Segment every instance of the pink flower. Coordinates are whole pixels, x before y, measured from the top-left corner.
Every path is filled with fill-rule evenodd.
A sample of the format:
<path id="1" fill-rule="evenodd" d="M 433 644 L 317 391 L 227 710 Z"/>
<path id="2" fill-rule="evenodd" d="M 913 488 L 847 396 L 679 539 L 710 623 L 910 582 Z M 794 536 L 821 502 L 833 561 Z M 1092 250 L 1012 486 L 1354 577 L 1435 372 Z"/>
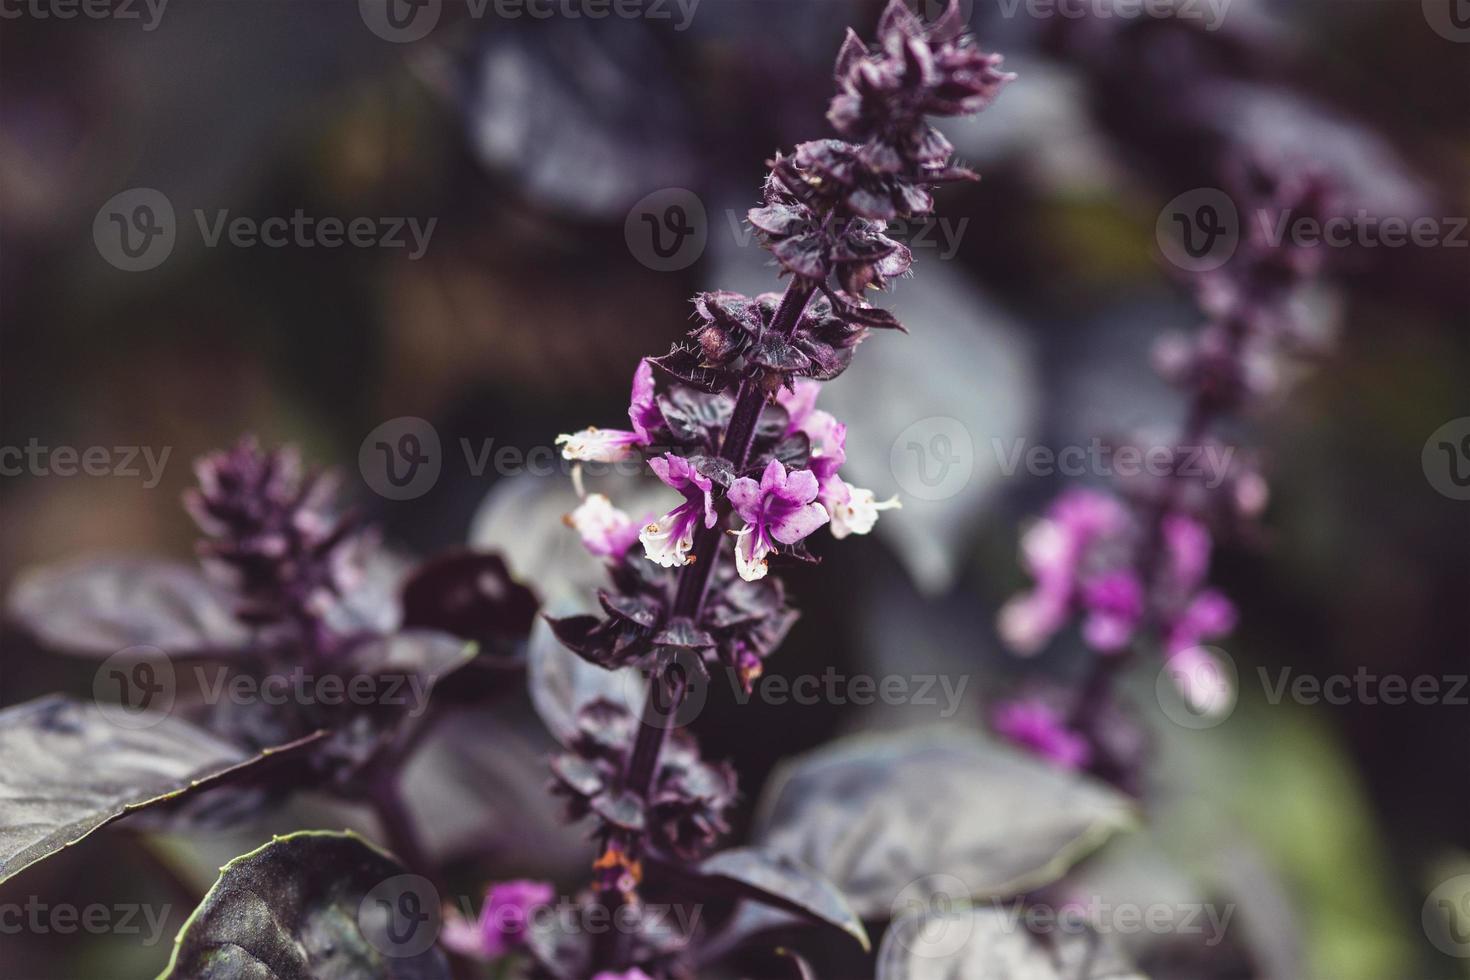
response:
<path id="1" fill-rule="evenodd" d="M 1128 512 L 1115 497 L 1092 490 L 1069 490 L 1056 500 L 1043 518 L 1031 525 L 1021 538 L 1022 563 L 1037 582 L 1032 591 L 1011 598 L 1001 610 L 998 627 L 1003 640 L 1018 653 L 1029 654 L 1039 651 L 1068 621 L 1077 600 L 1081 575 L 1094 546 L 1123 533 L 1128 527 Z M 1110 640 L 1120 623 L 1112 618 L 1096 625 L 1101 638 Z"/>
<path id="2" fill-rule="evenodd" d="M 445 946 L 467 957 L 484 960 L 495 959 L 525 946 L 525 934 L 537 910 L 553 905 L 555 893 L 550 883 L 530 880 L 514 880 L 495 884 L 488 889 L 477 927 L 466 922 L 451 910 L 447 916 L 441 936 Z"/>
<path id="3" fill-rule="evenodd" d="M 777 397 L 792 413 L 793 425 L 791 431 L 802 431 L 808 436 L 811 446 L 810 468 L 818 479 L 819 489 L 817 500 L 828 514 L 833 537 L 841 539 L 853 534 L 868 534 L 874 526 L 880 511 L 902 507 L 897 497 L 879 502 L 873 491 L 847 483 L 837 473 L 846 460 L 845 445 L 846 425 L 837 421 L 830 413 L 812 408 L 819 383 L 801 379 L 796 384 L 796 392 L 785 401 Z"/>
<path id="4" fill-rule="evenodd" d="M 620 562 L 633 543 L 639 539 L 640 525 L 627 514 L 614 506 L 605 495 L 594 493 L 588 495 L 580 505 L 566 517 L 566 523 L 577 531 L 583 544 L 591 554 Z"/>
<path id="5" fill-rule="evenodd" d="M 1091 748 L 1083 736 L 1067 728 L 1058 712 L 1047 703 L 1034 699 L 1005 702 L 997 706 L 992 722 L 995 731 L 1011 742 L 1029 749 L 1062 768 L 1074 770 L 1084 768 L 1091 760 Z"/>
<path id="6" fill-rule="evenodd" d="M 651 430 L 659 424 L 661 417 L 656 401 L 653 369 L 650 361 L 646 358 L 641 360 L 635 372 L 628 414 L 633 427 L 631 431 L 590 427 L 576 433 L 559 435 L 555 443 L 561 446 L 564 459 L 582 461 L 611 462 L 629 457 L 634 447 L 648 446 L 652 442 Z"/>
<path id="7" fill-rule="evenodd" d="M 653 980 L 647 974 L 636 968 L 620 973 L 616 973 L 609 971 L 603 971 L 595 974 L 592 980 Z"/>
<path id="8" fill-rule="evenodd" d="M 1200 522 L 1184 514 L 1172 513 L 1163 517 L 1162 528 L 1165 549 L 1168 559 L 1172 587 L 1186 595 L 1195 591 L 1204 580 L 1208 570 L 1212 547 L 1211 537 L 1207 528 Z"/>
<path id="9" fill-rule="evenodd" d="M 1083 590 L 1083 605 L 1089 612 L 1083 626 L 1083 636 L 1089 647 L 1102 652 L 1114 652 L 1122 649 L 1130 643 L 1144 612 L 1144 590 L 1137 577 L 1130 571 L 1113 571 L 1105 574 L 1087 583 Z"/>
<path id="10" fill-rule="evenodd" d="M 694 557 L 690 554 L 696 529 L 702 518 L 705 527 L 713 527 L 717 519 L 711 495 L 712 481 L 699 473 L 687 459 L 668 453 L 663 456 L 649 459 L 648 463 L 660 480 L 686 497 L 685 502 L 643 528 L 639 535 L 647 558 L 664 567 L 677 567 L 692 561 Z"/>
<path id="11" fill-rule="evenodd" d="M 789 418 L 787 433 L 789 435 L 798 431 L 808 431 L 805 426 L 815 416 L 833 419 L 829 412 L 815 410 L 815 405 L 822 384 L 814 380 L 802 378 L 793 380 L 791 388 L 780 388 L 775 395 L 776 402 L 787 411 Z"/>
<path id="12" fill-rule="evenodd" d="M 738 574 L 747 581 L 759 580 L 767 574 L 767 556 L 780 544 L 791 545 L 804 538 L 829 521 L 828 513 L 816 500 L 819 490 L 817 478 L 811 470 L 796 470 L 789 474 L 779 460 L 772 460 L 767 466 L 759 483 L 747 476 L 734 481 L 728 492 L 730 503 L 747 524 L 737 534 L 735 554 Z"/>
<path id="13" fill-rule="evenodd" d="M 1165 628 L 1164 650 L 1167 659 L 1179 653 L 1202 643 L 1228 634 L 1235 627 L 1236 613 L 1233 603 L 1220 592 L 1211 589 L 1203 591 L 1194 596 L 1179 614 Z"/>

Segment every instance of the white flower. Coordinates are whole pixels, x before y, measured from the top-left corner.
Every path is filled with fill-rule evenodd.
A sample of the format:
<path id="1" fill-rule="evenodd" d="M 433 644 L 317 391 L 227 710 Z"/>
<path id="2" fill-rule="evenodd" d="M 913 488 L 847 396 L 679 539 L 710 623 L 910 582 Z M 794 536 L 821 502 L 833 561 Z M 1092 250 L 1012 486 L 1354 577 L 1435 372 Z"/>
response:
<path id="1" fill-rule="evenodd" d="M 643 545 L 648 559 L 664 567 L 678 567 L 690 563 L 693 559 L 691 552 L 697 522 L 681 507 L 645 526 L 638 536 Z"/>
<path id="2" fill-rule="evenodd" d="M 873 529 L 880 511 L 901 508 L 902 504 L 896 495 L 884 501 L 877 501 L 873 491 L 844 483 L 847 493 L 839 495 L 839 499 L 829 502 L 828 510 L 831 520 L 831 530 L 834 538 L 841 539 L 851 534 L 865 535 Z"/>
<path id="3" fill-rule="evenodd" d="M 628 458 L 631 454 L 631 446 L 642 444 L 642 439 L 636 432 L 590 427 L 575 433 L 559 435 L 554 442 L 562 448 L 562 457 L 568 460 L 598 462 L 613 462 Z"/>

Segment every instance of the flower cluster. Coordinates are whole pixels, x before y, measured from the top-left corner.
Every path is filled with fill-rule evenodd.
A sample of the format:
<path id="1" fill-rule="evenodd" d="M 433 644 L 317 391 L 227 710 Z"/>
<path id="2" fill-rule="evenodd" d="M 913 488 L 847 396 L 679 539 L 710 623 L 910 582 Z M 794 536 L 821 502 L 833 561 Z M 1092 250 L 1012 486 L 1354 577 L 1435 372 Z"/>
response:
<path id="1" fill-rule="evenodd" d="M 1101 758 L 1108 739 L 1099 722 L 1110 690 L 1106 681 L 1142 638 L 1156 645 L 1194 710 L 1207 713 L 1223 710 L 1234 697 L 1206 644 L 1229 634 L 1236 622 L 1235 606 L 1220 591 L 1206 586 L 1216 528 L 1233 529 L 1260 516 L 1268 495 L 1265 480 L 1252 464 L 1236 464 L 1209 487 L 1189 478 L 1176 462 L 1165 476 L 1123 484 L 1116 493 L 1090 489 L 1068 489 L 1022 534 L 1021 561 L 1036 585 L 1003 606 L 998 623 L 1002 639 L 1019 654 L 1035 654 L 1072 621 L 1079 620 L 1082 639 L 1095 656 L 1089 680 L 1070 714 L 1031 698 L 999 704 L 992 723 L 1002 735 L 1066 767 L 1100 770 L 1125 783 L 1130 778 L 1125 760 Z M 1320 270 L 1321 254 L 1312 248 L 1267 239 L 1267 221 L 1255 221 L 1231 261 L 1199 278 L 1194 285 L 1210 320 L 1193 338 L 1166 337 L 1155 350 L 1155 362 L 1164 376 L 1190 394 L 1188 421 L 1169 458 L 1182 461 L 1189 449 L 1220 448 L 1211 431 L 1222 416 L 1273 390 L 1283 359 L 1312 349 L 1296 301 L 1298 289 Z M 1242 195 L 1255 204 L 1253 213 L 1321 214 L 1327 204 L 1322 182 L 1308 176 L 1280 177 L 1252 168 Z"/>
<path id="2" fill-rule="evenodd" d="M 299 626 L 319 620 L 352 583 L 355 521 L 335 517 L 330 511 L 333 483 L 319 474 L 303 475 L 299 454 L 292 448 L 265 451 L 248 436 L 231 449 L 204 457 L 195 464 L 199 487 L 186 492 L 185 506 L 207 537 L 200 544 L 201 559 L 222 578 L 241 602 L 236 615 L 246 623 L 263 627 L 292 623 Z"/>

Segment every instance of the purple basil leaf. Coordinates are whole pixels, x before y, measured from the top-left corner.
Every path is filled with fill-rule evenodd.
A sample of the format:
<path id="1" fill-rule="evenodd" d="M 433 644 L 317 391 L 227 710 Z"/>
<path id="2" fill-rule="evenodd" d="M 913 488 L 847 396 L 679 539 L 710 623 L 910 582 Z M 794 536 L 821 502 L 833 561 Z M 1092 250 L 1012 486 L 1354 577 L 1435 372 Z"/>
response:
<path id="1" fill-rule="evenodd" d="M 1054 768 L 977 734 L 923 729 L 895 736 L 847 738 L 794 760 L 774 776 L 760 808 L 752 840 L 768 850 L 803 861 L 832 880 L 863 919 L 887 918 L 901 892 L 917 883 L 920 893 L 939 886 L 925 880 L 932 875 L 965 888 L 970 896 L 1009 895 L 1049 883 L 1120 830 L 1134 825 L 1133 805 L 1123 796 L 1105 785 Z"/>
<path id="2" fill-rule="evenodd" d="M 78 560 L 32 569 L 19 576 L 8 597 L 7 616 L 31 632 L 42 645 L 62 652 L 107 656 L 129 647 L 143 645 L 156 647 L 170 654 L 215 654 L 242 650 L 250 644 L 251 634 L 234 616 L 229 596 L 190 565 L 154 558 L 121 556 Z"/>
<path id="3" fill-rule="evenodd" d="M 876 980 L 1073 980 L 1145 980 L 1102 937 L 1093 931 L 1070 930 L 1057 932 L 1049 944 L 1030 935 L 1017 911 L 961 906 L 956 908 L 916 910 L 895 920 L 884 937 L 877 957 Z"/>
<path id="4" fill-rule="evenodd" d="M 53 695 L 0 710 L 0 756 L 6 763 L 0 770 L 0 881 L 83 838 L 138 807 L 160 805 L 254 766 L 281 751 L 298 747 L 313 737 L 255 755 L 182 720 L 164 715 L 129 715 L 124 726 L 102 706 Z"/>
<path id="5" fill-rule="evenodd" d="M 816 870 L 792 858 L 759 848 L 744 847 L 730 849 L 711 856 L 694 869 L 699 876 L 733 886 L 733 892 L 739 896 L 792 912 L 810 921 L 832 926 L 848 934 L 866 950 L 871 948 L 866 930 L 838 887 Z"/>
<path id="6" fill-rule="evenodd" d="M 159 980 L 192 980 L 199 977 L 286 978 L 297 980 L 448 980 L 450 975 L 445 955 L 435 944 L 440 924 L 440 898 L 425 879 L 410 875 L 394 858 L 352 833 L 302 832 L 284 836 L 229 862 L 179 934 L 171 960 Z"/>

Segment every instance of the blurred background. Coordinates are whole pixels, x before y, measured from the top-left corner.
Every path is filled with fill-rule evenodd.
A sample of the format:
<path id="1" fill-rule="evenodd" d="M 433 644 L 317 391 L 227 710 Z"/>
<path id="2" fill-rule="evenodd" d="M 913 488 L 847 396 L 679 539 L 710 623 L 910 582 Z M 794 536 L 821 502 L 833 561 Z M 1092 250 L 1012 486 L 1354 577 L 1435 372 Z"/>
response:
<path id="1" fill-rule="evenodd" d="M 1094 435 L 1177 426 L 1182 404 L 1149 367 L 1152 341 L 1202 319 L 1157 233 L 1179 194 L 1224 185 L 1232 161 L 1255 156 L 1311 165 L 1371 220 L 1434 218 L 1435 241 L 1394 246 L 1362 234 L 1337 249 L 1310 309 L 1335 347 L 1268 408 L 1230 433 L 1259 455 L 1273 484 L 1264 535 L 1225 546 L 1215 576 L 1243 613 L 1226 647 L 1241 673 L 1240 705 L 1224 725 L 1192 732 L 1160 717 L 1149 667 L 1136 678 L 1136 701 L 1159 742 L 1148 830 L 1085 868 L 1118 894 L 1228 894 L 1241 910 L 1230 958 L 1143 951 L 1156 976 L 1356 980 L 1469 977 L 1468 962 L 1431 943 L 1421 919 L 1432 891 L 1470 868 L 1470 686 L 1457 705 L 1303 704 L 1273 697 L 1262 677 L 1354 675 L 1454 678 L 1470 672 L 1470 504 L 1451 495 L 1425 446 L 1440 427 L 1470 415 L 1470 167 L 1470 28 L 1463 1 L 1083 3 L 977 0 L 964 7 L 982 42 L 1021 75 L 989 112 L 945 129 L 983 182 L 942 191 L 935 221 L 906 230 L 917 264 L 886 300 L 913 333 L 873 337 L 823 402 L 849 424 L 852 482 L 906 499 L 871 538 L 816 546 L 834 560 L 788 576 L 804 618 L 769 670 L 948 674 L 969 679 L 959 706 L 735 703 L 718 691 L 697 724 L 708 754 L 736 762 L 749 810 L 778 760 L 847 732 L 934 723 L 980 726 L 982 706 L 1022 675 L 995 639 L 994 611 L 1025 582 L 1016 562 L 1017 525 L 1073 479 L 1008 464 L 1015 446 L 1085 446 Z M 0 446 L 16 448 L 0 481 L 0 587 L 31 564 L 92 552 L 191 553 L 193 526 L 178 505 L 195 457 L 251 431 L 342 471 L 345 494 L 402 550 L 423 553 L 466 542 L 508 551 L 515 572 L 552 600 L 597 572 L 558 521 L 575 498 L 551 440 L 591 422 L 618 425 L 637 357 L 662 351 L 687 328 L 693 292 L 779 288 L 744 219 L 774 151 L 825 134 L 832 61 L 847 25 L 869 33 L 880 5 L 856 0 L 646 0 L 597 18 L 586 3 L 561 3 L 539 18 L 516 4 L 433 0 L 394 16 L 375 0 L 177 0 L 68 7 L 63 0 L 6 3 L 0 23 Z M 577 888 L 589 855 L 578 831 L 559 828 L 540 788 L 551 740 L 527 705 L 513 703 L 493 719 L 469 718 L 435 777 L 464 798 L 439 810 L 441 846 L 466 848 L 465 890 L 490 876 L 545 875 Z M 305 801 L 267 827 L 191 842 L 159 841 L 179 880 L 166 882 L 109 831 L 0 888 L 0 902 L 158 901 L 209 884 L 219 863 L 274 831 L 353 820 Z M 186 909 L 173 903 L 160 943 L 123 936 L 0 935 L 0 975 L 128 978 L 156 973 Z M 360 452 L 372 431 L 421 418 L 438 438 L 439 476 L 412 499 L 387 499 Z M 8 632 L 0 649 L 0 705 L 90 685 L 90 664 L 42 655 Z M 902 464 L 901 446 L 943 433 L 954 474 L 936 491 Z M 1025 669 L 1073 677 L 1082 651 L 1067 639 Z M 107 449 L 94 471 L 69 474 L 57 447 Z M 250 234 L 276 218 L 281 247 Z"/>

